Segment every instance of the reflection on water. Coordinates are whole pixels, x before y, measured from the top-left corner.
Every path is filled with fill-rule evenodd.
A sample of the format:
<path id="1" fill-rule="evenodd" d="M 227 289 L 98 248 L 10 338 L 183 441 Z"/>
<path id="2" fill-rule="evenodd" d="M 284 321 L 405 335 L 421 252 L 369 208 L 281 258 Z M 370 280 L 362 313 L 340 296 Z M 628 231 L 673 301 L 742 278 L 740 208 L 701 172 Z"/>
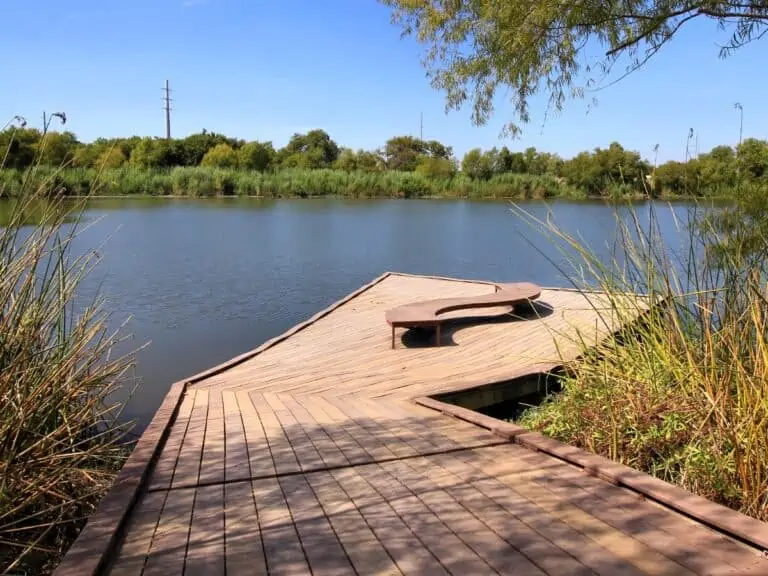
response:
<path id="1" fill-rule="evenodd" d="M 20 212 L 18 209 L 19 200 L 13 199 L 9 200 L 0 200 L 0 227 L 5 227 L 11 225 L 14 218 L 17 218 L 12 224 L 20 226 L 30 226 L 38 224 L 44 221 L 50 222 L 56 220 L 56 214 L 62 215 L 64 212 L 72 209 L 74 203 L 70 201 L 66 205 L 60 201 L 52 200 L 39 200 L 32 202 L 25 202 Z M 67 220 L 72 221 L 75 217 L 70 215 Z"/>
<path id="2" fill-rule="evenodd" d="M 133 338 L 122 345 L 123 351 L 149 343 L 139 354 L 135 374 L 142 379 L 141 387 L 126 409 L 126 415 L 146 425 L 172 383 L 250 349 L 280 333 L 387 270 L 504 282 L 529 280 L 545 286 L 568 286 L 566 259 L 555 246 L 512 213 L 508 203 L 429 200 L 307 200 L 119 198 L 90 201 L 85 214 L 87 224 L 75 241 L 75 251 L 97 250 L 103 259 L 84 285 L 80 297 L 87 302 L 99 287 L 107 297 L 114 328 L 130 317 L 127 327 Z M 560 227 L 578 237 L 606 259 L 613 257 L 616 232 L 616 210 L 599 202 L 520 203 L 520 207 L 545 220 L 549 209 Z M 659 227 L 671 249 L 683 248 L 687 234 L 678 227 L 687 221 L 689 206 L 645 203 L 618 207 L 618 216 L 626 221 L 634 216 L 646 226 L 654 209 Z M 0 203 L 0 214 L 7 214 L 7 204 Z"/>

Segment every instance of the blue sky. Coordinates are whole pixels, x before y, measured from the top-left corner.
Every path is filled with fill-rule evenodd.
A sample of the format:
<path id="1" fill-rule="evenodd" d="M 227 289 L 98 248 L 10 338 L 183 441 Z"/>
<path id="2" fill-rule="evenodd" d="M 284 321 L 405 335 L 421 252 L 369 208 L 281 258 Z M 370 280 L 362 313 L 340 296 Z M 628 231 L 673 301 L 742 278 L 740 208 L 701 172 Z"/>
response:
<path id="1" fill-rule="evenodd" d="M 67 112 L 70 129 L 87 142 L 99 136 L 160 135 L 165 132 L 160 89 L 169 77 L 174 96 L 173 136 L 183 136 L 203 128 L 246 139 L 270 140 L 281 147 L 294 132 L 324 127 L 338 143 L 354 148 L 377 148 L 393 135 L 419 133 L 419 114 L 424 113 L 424 137 L 450 143 L 459 157 L 470 148 L 507 145 L 514 150 L 532 146 L 566 156 L 616 140 L 652 159 L 652 146 L 660 144 L 659 160 L 683 158 L 689 127 L 698 131 L 701 152 L 721 143 L 732 144 L 738 140 L 738 115 L 732 104 L 740 100 L 745 110 L 744 136 L 765 137 L 768 133 L 768 108 L 764 105 L 768 84 L 764 69 L 768 41 L 751 45 L 726 60 L 719 60 L 717 42 L 726 40 L 713 23 L 697 23 L 687 28 L 643 70 L 596 95 L 600 102 L 593 108 L 587 100 L 569 102 L 565 112 L 543 123 L 544 97 L 533 100 L 533 121 L 518 140 L 499 139 L 501 127 L 511 116 L 511 108 L 501 101 L 493 119 L 484 127 L 471 126 L 468 109 L 445 115 L 443 95 L 430 87 L 420 63 L 421 49 L 413 40 L 401 40 L 399 29 L 390 24 L 389 11 L 374 0 L 136 0 L 125 3 L 102 0 L 2 0 L 0 7 L 0 51 L 5 55 L 0 93 L 0 121 L 20 113 L 39 126 L 42 110 Z"/>

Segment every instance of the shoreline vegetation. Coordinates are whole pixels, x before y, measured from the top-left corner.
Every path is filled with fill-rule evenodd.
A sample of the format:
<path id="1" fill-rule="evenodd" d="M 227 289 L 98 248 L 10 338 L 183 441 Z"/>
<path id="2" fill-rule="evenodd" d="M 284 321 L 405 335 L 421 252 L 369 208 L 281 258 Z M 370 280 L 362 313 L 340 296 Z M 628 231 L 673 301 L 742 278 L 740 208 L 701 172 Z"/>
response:
<path id="1" fill-rule="evenodd" d="M 97 263 L 95 254 L 76 255 L 71 248 L 79 229 L 79 204 L 57 200 L 41 201 L 37 190 L 25 189 L 0 230 L 0 423 L 0 574 L 50 574 L 114 480 L 130 450 L 127 423 L 120 421 L 120 406 L 109 398 L 124 381 L 133 356 L 115 356 L 113 347 L 122 338 L 107 328 L 108 312 L 98 294 L 87 302 L 78 301 L 78 285 Z M 33 225 L 27 226 L 26 212 L 38 211 Z"/>
<path id="2" fill-rule="evenodd" d="M 542 404 L 526 409 L 516 421 L 525 427 L 632 467 L 757 519 L 768 522 L 768 290 L 765 283 L 768 260 L 764 190 L 759 190 L 719 212 L 697 215 L 690 229 L 689 248 L 681 254 L 671 253 L 661 238 L 654 208 L 649 221 L 617 219 L 619 259 L 604 263 L 577 239 L 515 207 L 515 213 L 561 249 L 567 263 L 562 270 L 576 288 L 600 289 L 610 304 L 610 314 L 627 327 L 588 351 L 559 378 L 560 390 L 549 395 Z M 626 293 L 647 295 L 647 302 L 664 302 L 643 315 L 642 322 L 631 322 L 643 309 L 636 299 L 627 300 Z"/>
<path id="3" fill-rule="evenodd" d="M 449 145 L 402 135 L 391 138 L 379 150 L 354 150 L 339 146 L 323 129 L 293 135 L 286 146 L 276 150 L 270 142 L 244 141 L 205 131 L 181 139 L 131 138 L 98 139 L 91 143 L 81 143 L 72 132 L 41 131 L 13 125 L 0 133 L 0 197 L 18 197 L 25 187 L 46 189 L 52 196 L 253 196 L 267 198 L 340 197 L 359 198 L 566 199 L 733 198 L 742 185 L 768 185 L 768 140 L 746 139 L 736 147 L 719 146 L 686 162 L 670 161 L 657 166 L 617 143 L 566 159 L 531 148 L 514 152 L 505 146 L 484 151 L 473 148 L 459 161 Z"/>

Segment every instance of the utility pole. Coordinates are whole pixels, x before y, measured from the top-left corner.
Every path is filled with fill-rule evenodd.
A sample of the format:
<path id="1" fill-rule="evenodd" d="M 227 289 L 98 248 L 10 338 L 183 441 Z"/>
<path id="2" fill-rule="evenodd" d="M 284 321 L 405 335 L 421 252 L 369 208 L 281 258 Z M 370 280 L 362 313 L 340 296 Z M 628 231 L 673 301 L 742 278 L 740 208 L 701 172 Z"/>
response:
<path id="1" fill-rule="evenodd" d="M 740 116 L 739 140 L 739 144 L 740 146 L 742 142 L 743 128 L 743 107 L 741 103 L 737 101 L 734 105 L 735 109 L 739 110 Z"/>
<path id="2" fill-rule="evenodd" d="M 691 141 L 694 137 L 695 132 L 693 128 L 689 129 L 688 137 L 686 141 L 685 160 L 687 163 L 692 157 L 690 153 L 690 145 Z"/>
<path id="3" fill-rule="evenodd" d="M 698 131 L 696 131 L 695 140 L 695 157 L 698 158 L 699 154 L 699 136 Z"/>
<path id="4" fill-rule="evenodd" d="M 423 140 L 423 112 L 421 112 L 420 115 L 420 140 Z"/>
<path id="5" fill-rule="evenodd" d="M 172 100 L 170 97 L 171 90 L 169 84 L 169 80 L 166 80 L 165 83 L 164 93 L 165 91 L 164 100 L 164 107 L 166 122 L 166 137 L 169 141 L 171 138 L 171 106 L 170 104 Z"/>

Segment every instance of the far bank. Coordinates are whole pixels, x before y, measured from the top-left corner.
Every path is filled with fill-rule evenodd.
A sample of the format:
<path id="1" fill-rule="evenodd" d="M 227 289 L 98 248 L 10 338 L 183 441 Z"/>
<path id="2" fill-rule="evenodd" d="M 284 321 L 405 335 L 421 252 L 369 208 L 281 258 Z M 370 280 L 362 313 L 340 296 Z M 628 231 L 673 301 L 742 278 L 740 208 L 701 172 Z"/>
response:
<path id="1" fill-rule="evenodd" d="M 417 172 L 393 171 L 373 172 L 320 169 L 313 170 L 291 169 L 263 172 L 239 169 L 199 167 L 179 167 L 168 169 L 150 169 L 127 167 L 100 170 L 92 168 L 40 168 L 25 171 L 8 169 L 0 171 L 0 197 L 15 198 L 25 186 L 44 188 L 54 194 L 70 196 L 176 196 L 183 197 L 250 196 L 266 198 L 299 198 L 322 197 L 363 198 L 506 199 L 636 199 L 652 197 L 670 199 L 685 198 L 664 190 L 654 191 L 651 185 L 644 188 L 619 182 L 609 184 L 596 194 L 571 184 L 564 178 L 548 174 L 540 175 L 510 173 L 500 174 L 487 179 L 472 178 L 461 173 L 448 177 L 432 176 Z M 733 197 L 732 191 L 720 190 L 718 197 Z"/>

